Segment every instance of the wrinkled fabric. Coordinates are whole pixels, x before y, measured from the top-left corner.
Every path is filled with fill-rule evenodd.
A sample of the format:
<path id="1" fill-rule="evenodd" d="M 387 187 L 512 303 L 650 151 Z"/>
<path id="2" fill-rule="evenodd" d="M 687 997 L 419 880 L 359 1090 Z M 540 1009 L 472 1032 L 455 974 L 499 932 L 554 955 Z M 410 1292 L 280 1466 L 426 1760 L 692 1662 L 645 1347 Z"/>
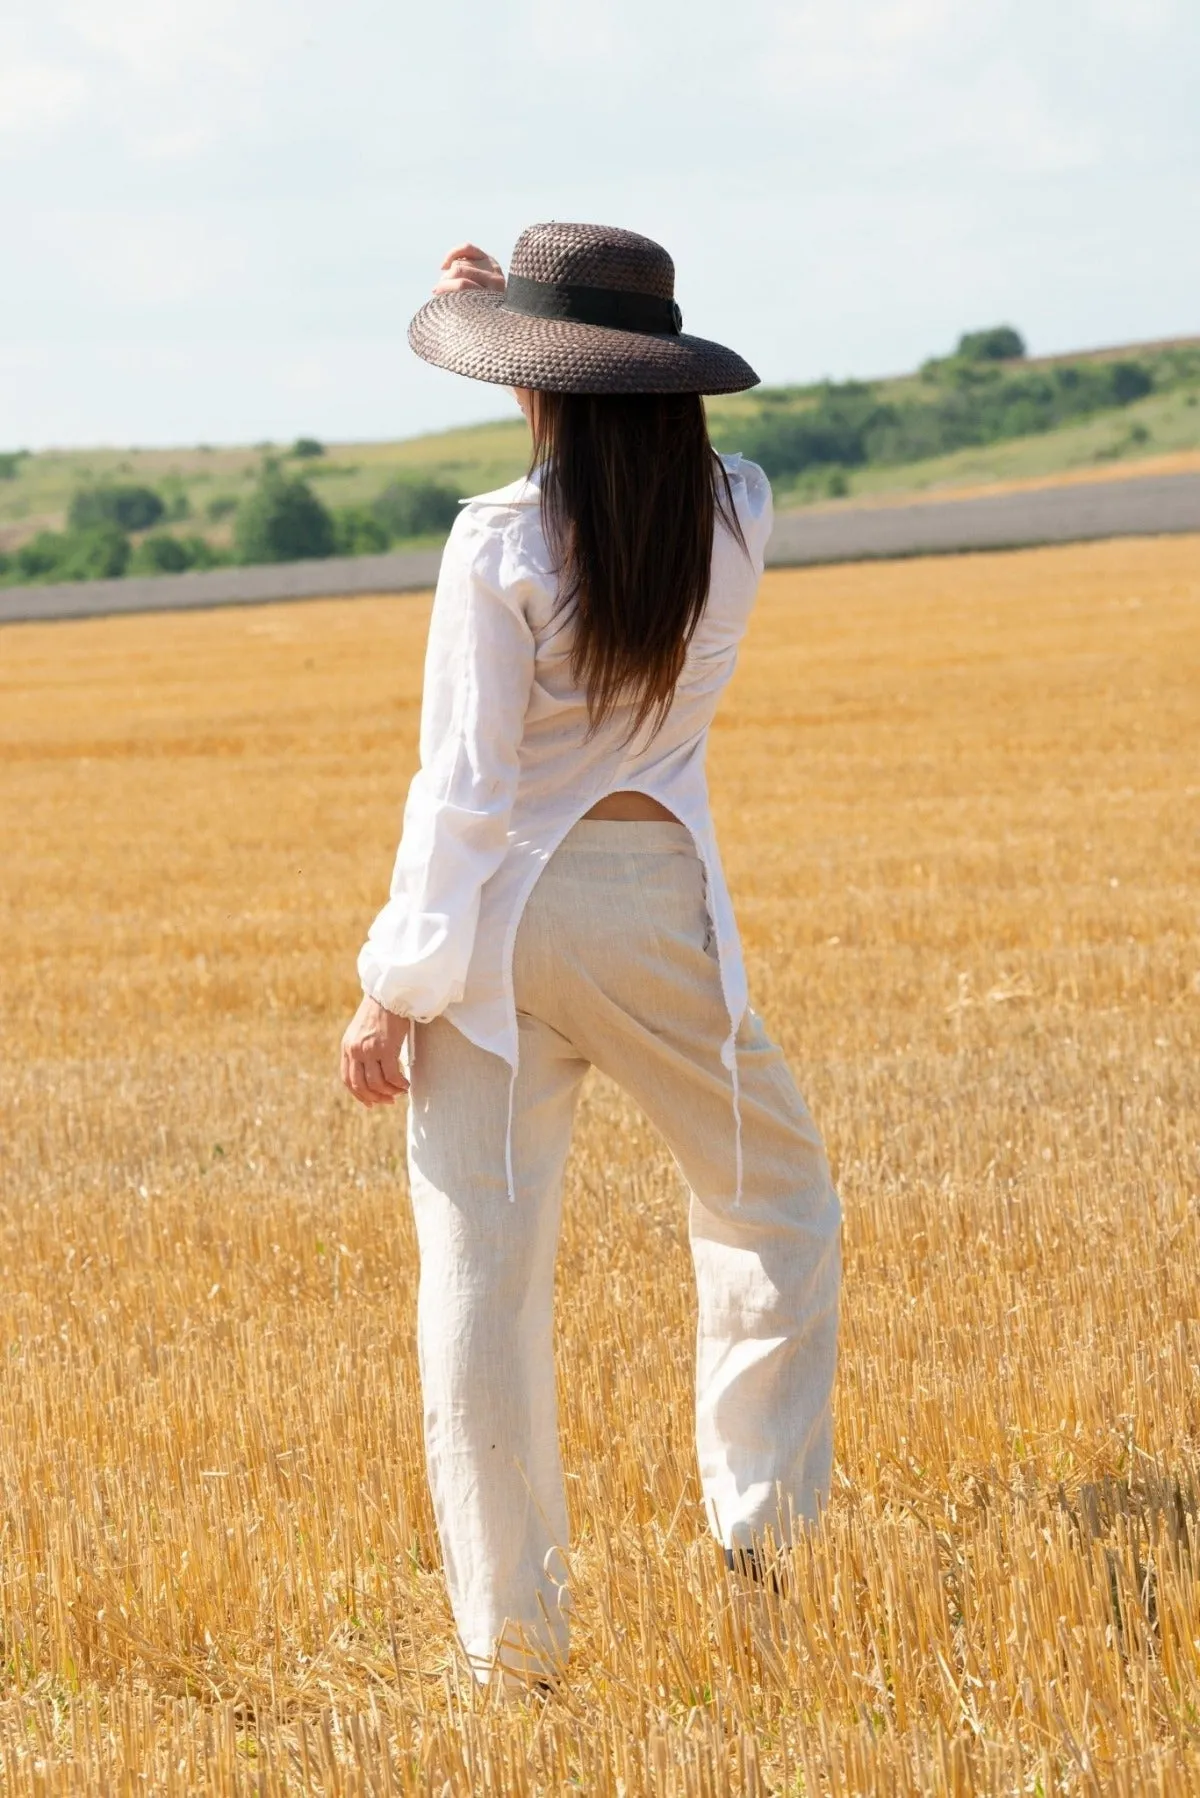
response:
<path id="1" fill-rule="evenodd" d="M 570 831 L 533 891 L 516 937 L 513 974 L 521 1047 L 515 1084 L 502 1061 L 472 1044 L 446 1017 L 414 1027 L 407 1154 L 420 1253 L 418 1339 L 428 1469 L 452 1607 L 462 1645 L 478 1676 L 529 1677 L 561 1665 L 568 1651 L 570 1603 L 566 1506 L 558 1441 L 552 1337 L 554 1272 L 563 1177 L 577 1096 L 589 1066 L 619 1082 L 664 1136 L 690 1189 L 688 1224 L 697 1285 L 696 1442 L 708 1524 L 725 1546 L 754 1546 L 769 1529 L 783 1543 L 818 1513 L 829 1492 L 840 1269 L 840 1207 L 817 1131 L 778 1050 L 749 1011 L 736 1036 L 743 1126 L 742 1203 L 729 1117 L 729 1077 L 720 1055 L 726 1006 L 708 914 L 703 863 L 687 830 L 678 824 L 584 822 Z M 502 1204 L 511 1096 L 514 1205 Z"/>
<path id="2" fill-rule="evenodd" d="M 715 531 L 710 592 L 666 721 L 656 735 L 645 729 L 629 742 L 630 710 L 624 704 L 592 735 L 585 694 L 571 676 L 572 620 L 559 606 L 557 576 L 541 523 L 537 477 L 466 502 L 446 545 L 433 606 L 426 658 L 419 769 L 409 789 L 389 900 L 372 925 L 357 964 L 363 989 L 391 1011 L 422 1022 L 444 1014 L 470 1041 L 517 1067 L 519 1038 L 512 982 L 513 944 L 529 894 L 560 842 L 591 807 L 612 791 L 637 790 L 661 802 L 689 829 L 705 869 L 707 904 L 718 952 L 728 1022 L 722 1034 L 727 1068 L 747 995 L 741 949 L 710 815 L 704 765 L 709 724 L 733 669 L 760 578 L 773 515 L 769 482 L 757 466 L 736 456 L 723 458 L 747 549 L 720 523 Z"/>

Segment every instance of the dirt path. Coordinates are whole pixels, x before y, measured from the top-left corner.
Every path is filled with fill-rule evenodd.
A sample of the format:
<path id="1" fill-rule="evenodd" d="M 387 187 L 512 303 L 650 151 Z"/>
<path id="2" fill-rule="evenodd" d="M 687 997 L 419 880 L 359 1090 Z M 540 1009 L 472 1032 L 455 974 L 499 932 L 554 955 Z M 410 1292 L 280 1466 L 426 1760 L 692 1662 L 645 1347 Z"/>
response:
<path id="1" fill-rule="evenodd" d="M 782 566 L 1005 548 L 1116 537 L 1200 532 L 1200 474 L 1188 473 L 1143 478 L 1068 484 L 935 502 L 927 500 L 838 510 L 783 513 L 778 518 L 768 553 L 769 562 Z"/>

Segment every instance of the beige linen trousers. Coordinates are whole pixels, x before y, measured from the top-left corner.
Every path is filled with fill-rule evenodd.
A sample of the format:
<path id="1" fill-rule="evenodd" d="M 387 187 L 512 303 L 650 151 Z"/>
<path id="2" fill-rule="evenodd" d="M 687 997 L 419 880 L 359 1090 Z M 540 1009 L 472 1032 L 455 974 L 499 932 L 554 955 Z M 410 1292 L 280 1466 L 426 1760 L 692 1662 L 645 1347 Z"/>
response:
<path id="1" fill-rule="evenodd" d="M 451 1602 L 461 1643 L 478 1677 L 534 1677 L 562 1666 L 568 1649 L 567 1511 L 558 1439 L 552 1339 L 553 1285 L 563 1175 L 577 1096 L 589 1065 L 618 1081 L 665 1137 L 690 1189 L 689 1230 L 697 1286 L 696 1431 L 699 1466 L 709 1524 L 726 1547 L 751 1546 L 768 1531 L 783 1542 L 817 1513 L 828 1494 L 840 1270 L 840 1209 L 818 1133 L 779 1053 L 752 1012 L 738 1030 L 743 1191 L 737 1200 L 737 1143 L 730 1073 L 719 1056 L 730 1025 L 708 918 L 703 867 L 688 831 L 680 824 L 583 822 L 570 832 L 541 875 L 518 926 L 512 967 L 519 1026 L 519 1069 L 472 1044 L 444 1018 L 413 1026 L 408 1151 L 420 1260 L 418 1343 L 428 1470 Z M 514 1202 L 508 1199 L 510 1104 Z"/>

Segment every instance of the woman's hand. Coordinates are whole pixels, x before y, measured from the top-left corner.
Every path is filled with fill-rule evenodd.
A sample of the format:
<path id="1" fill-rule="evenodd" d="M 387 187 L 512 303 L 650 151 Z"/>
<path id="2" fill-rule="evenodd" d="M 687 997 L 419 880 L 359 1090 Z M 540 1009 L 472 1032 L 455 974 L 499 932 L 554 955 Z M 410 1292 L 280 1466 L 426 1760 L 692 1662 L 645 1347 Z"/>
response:
<path id="1" fill-rule="evenodd" d="M 440 279 L 432 291 L 436 294 L 475 288 L 502 292 L 505 287 L 505 278 L 501 265 L 491 256 L 470 242 L 466 242 L 451 249 L 443 260 Z"/>
<path id="2" fill-rule="evenodd" d="M 343 1038 L 341 1048 L 341 1075 L 346 1088 L 364 1105 L 393 1104 L 396 1097 L 409 1091 L 409 1084 L 400 1067 L 399 1052 L 407 1030 L 408 1020 L 388 1011 L 371 997 L 365 995 Z"/>

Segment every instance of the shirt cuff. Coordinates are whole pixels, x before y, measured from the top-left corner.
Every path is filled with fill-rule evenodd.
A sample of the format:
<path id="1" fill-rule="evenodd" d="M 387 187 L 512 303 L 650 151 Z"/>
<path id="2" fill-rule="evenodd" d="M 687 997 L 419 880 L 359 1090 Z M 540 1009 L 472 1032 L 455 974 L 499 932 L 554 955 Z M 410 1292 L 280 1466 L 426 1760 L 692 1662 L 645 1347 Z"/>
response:
<path id="1" fill-rule="evenodd" d="M 363 981 L 362 988 L 364 996 L 370 997 L 386 1011 L 392 1015 L 407 1020 L 411 1020 L 411 1012 L 399 1009 L 394 1003 L 389 1005 L 375 993 L 367 983 Z"/>
<path id="2" fill-rule="evenodd" d="M 406 1018 L 411 1016 L 410 1010 L 394 995 L 385 996 L 388 984 L 387 969 L 372 952 L 372 946 L 369 940 L 360 952 L 357 963 L 357 970 L 364 995 L 373 999 L 387 1011 L 396 1016 Z"/>

